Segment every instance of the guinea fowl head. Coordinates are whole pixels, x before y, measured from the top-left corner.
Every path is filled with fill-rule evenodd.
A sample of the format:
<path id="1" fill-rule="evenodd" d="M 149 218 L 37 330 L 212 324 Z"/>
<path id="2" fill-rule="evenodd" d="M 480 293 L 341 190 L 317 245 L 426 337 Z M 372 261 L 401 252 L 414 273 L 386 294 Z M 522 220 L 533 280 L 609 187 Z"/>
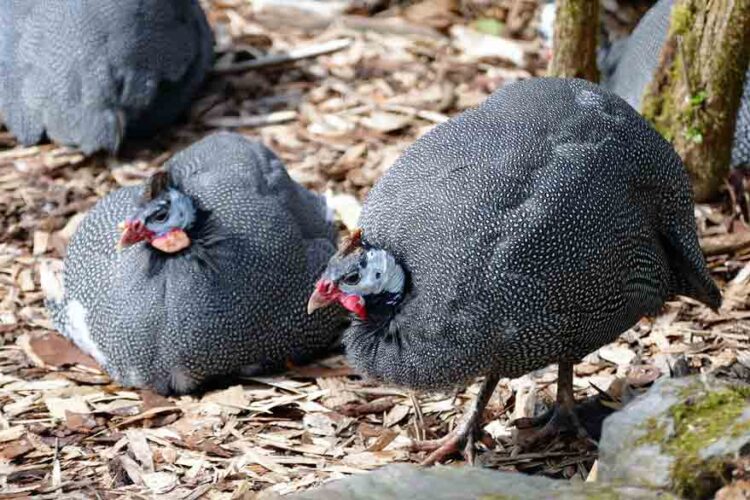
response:
<path id="1" fill-rule="evenodd" d="M 173 186 L 167 172 L 159 172 L 151 177 L 146 187 L 142 198 L 135 212 L 120 225 L 122 234 L 118 244 L 119 248 L 127 247 L 142 241 L 149 243 L 153 247 L 165 253 L 176 253 L 190 246 L 191 242 L 187 232 L 194 222 L 196 215 L 195 207 L 191 198 Z"/>
<path id="2" fill-rule="evenodd" d="M 405 284 L 405 275 L 403 269 L 392 255 L 384 250 L 369 246 L 362 239 L 362 230 L 358 229 L 343 241 L 339 250 L 330 260 L 321 277 L 315 285 L 315 289 L 308 302 L 308 313 L 335 303 L 339 304 L 363 321 L 371 316 L 390 313 L 400 303 L 403 296 Z"/>

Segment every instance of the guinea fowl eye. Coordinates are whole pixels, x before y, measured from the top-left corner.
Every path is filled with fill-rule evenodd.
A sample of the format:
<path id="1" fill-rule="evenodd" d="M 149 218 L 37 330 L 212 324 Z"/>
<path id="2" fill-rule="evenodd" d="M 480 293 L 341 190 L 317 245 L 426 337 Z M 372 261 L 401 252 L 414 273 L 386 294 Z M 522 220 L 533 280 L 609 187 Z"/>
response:
<path id="1" fill-rule="evenodd" d="M 152 220 L 157 223 L 162 223 L 166 221 L 168 217 L 168 210 L 164 209 L 161 209 L 155 213 L 152 217 Z"/>
<path id="2" fill-rule="evenodd" d="M 358 272 L 354 272 L 347 275 L 343 278 L 344 283 L 348 285 L 355 285 L 359 283 L 360 279 L 360 275 Z"/>

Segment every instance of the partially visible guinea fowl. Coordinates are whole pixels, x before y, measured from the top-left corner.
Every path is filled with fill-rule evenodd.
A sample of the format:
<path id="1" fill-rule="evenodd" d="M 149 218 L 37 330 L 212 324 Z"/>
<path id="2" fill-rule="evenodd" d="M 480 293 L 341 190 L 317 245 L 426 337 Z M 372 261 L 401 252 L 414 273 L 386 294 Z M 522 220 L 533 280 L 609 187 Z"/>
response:
<path id="1" fill-rule="evenodd" d="M 678 294 L 692 297 L 715 309 L 721 304 L 720 293 L 708 273 L 698 244 L 689 180 L 676 152 L 633 108 L 611 92 L 584 80 L 532 79 L 506 86 L 477 107 L 441 124 L 408 148 L 370 193 L 360 219 L 361 232 L 354 232 L 330 261 L 309 301 L 308 312 L 339 302 L 356 317 L 343 338 L 349 359 L 359 371 L 385 382 L 421 389 L 447 388 L 486 377 L 473 408 L 453 433 L 437 443 L 422 443 L 418 448 L 435 450 L 424 462 L 435 463 L 471 439 L 483 410 L 500 377 L 516 377 L 552 363 L 559 363 L 558 399 L 555 411 L 523 425 L 546 423 L 528 443 L 547 439 L 566 428 L 582 431 L 574 410 L 572 387 L 573 362 L 615 339 L 643 316 L 657 314 L 666 300 Z"/>
<path id="2" fill-rule="evenodd" d="M 624 44 L 611 77 L 604 81 L 604 85 L 620 96 L 636 109 L 641 109 L 643 96 L 658 68 L 661 50 L 667 39 L 673 0 L 659 0 L 643 17 L 632 34 Z M 737 116 L 731 163 L 733 167 L 750 167 L 750 66 L 746 70 L 744 90 Z"/>
<path id="3" fill-rule="evenodd" d="M 312 318 L 304 310 L 315 280 L 335 250 L 335 233 L 323 198 L 304 189 L 290 178 L 280 160 L 267 147 L 234 134 L 213 134 L 171 158 L 164 172 L 155 175 L 145 186 L 119 189 L 100 201 L 88 214 L 70 242 L 64 264 L 64 298 L 47 302 L 57 328 L 98 361 L 120 384 L 140 387 L 151 386 L 161 394 L 190 392 L 211 377 L 236 374 L 252 374 L 303 361 L 322 352 L 338 339 L 342 317 L 334 313 Z"/>
<path id="4" fill-rule="evenodd" d="M 150 135 L 179 118 L 186 110 L 212 64 L 213 56 L 213 36 L 198 0 L 0 0 L 0 117 L 12 133 L 25 145 L 37 143 L 46 136 L 55 142 L 78 147 L 87 154 L 100 150 L 116 152 L 125 136 L 141 137 Z"/>

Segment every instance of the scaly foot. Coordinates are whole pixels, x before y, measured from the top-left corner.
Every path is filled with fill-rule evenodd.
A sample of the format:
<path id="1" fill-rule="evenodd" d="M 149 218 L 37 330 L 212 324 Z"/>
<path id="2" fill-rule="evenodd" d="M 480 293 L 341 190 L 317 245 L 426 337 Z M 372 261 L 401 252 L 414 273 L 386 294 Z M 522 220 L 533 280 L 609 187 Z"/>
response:
<path id="1" fill-rule="evenodd" d="M 541 443 L 548 442 L 562 435 L 573 435 L 579 438 L 585 439 L 589 439 L 588 433 L 580 421 L 574 409 L 569 409 L 556 403 L 554 407 L 541 415 L 534 417 L 517 419 L 510 424 L 521 430 L 536 428 L 528 435 L 524 436 L 523 440 L 520 444 L 523 449 L 530 449 Z"/>
<path id="2" fill-rule="evenodd" d="M 590 439 L 588 433 L 581 423 L 575 410 L 575 401 L 573 393 L 573 362 L 566 360 L 560 360 L 558 367 L 558 378 L 557 401 L 554 407 L 540 416 L 517 419 L 510 423 L 519 430 L 537 428 L 519 444 L 524 449 L 529 449 L 541 443 L 549 441 L 563 434 L 572 434 L 580 438 Z"/>
<path id="3" fill-rule="evenodd" d="M 481 416 L 499 380 L 499 376 L 493 374 L 486 377 L 477 396 L 473 402 L 471 409 L 466 413 L 458 426 L 446 436 L 438 440 L 416 441 L 412 444 L 412 451 L 426 451 L 431 452 L 421 463 L 421 465 L 430 466 L 443 461 L 454 453 L 461 451 L 466 461 L 470 464 L 474 464 L 474 441 L 481 424 Z"/>
<path id="4" fill-rule="evenodd" d="M 431 453 L 419 464 L 426 466 L 430 466 L 443 461 L 455 453 L 460 452 L 469 465 L 473 465 L 475 456 L 474 445 L 474 438 L 475 434 L 478 430 L 478 426 L 466 426 L 460 425 L 441 439 L 420 441 L 415 441 L 412 445 L 412 451 L 426 451 Z"/>

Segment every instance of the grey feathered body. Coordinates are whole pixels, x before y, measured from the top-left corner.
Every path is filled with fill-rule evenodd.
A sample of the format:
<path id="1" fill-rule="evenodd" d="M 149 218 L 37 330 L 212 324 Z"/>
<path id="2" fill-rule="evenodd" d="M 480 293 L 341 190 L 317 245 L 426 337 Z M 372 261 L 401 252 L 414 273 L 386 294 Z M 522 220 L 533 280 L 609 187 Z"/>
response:
<path id="1" fill-rule="evenodd" d="M 154 387 L 161 392 L 187 392 L 210 376 L 240 373 L 255 373 L 320 354 L 333 343 L 340 332 L 341 317 L 333 312 L 312 316 L 306 315 L 306 302 L 315 279 L 335 249 L 335 231 L 326 217 L 325 201 L 292 181 L 278 158 L 265 147 L 235 134 L 214 134 L 176 155 L 167 166 L 178 189 L 191 196 L 203 216 L 199 215 L 192 245 L 184 254 L 166 255 L 143 243 L 119 252 L 115 249 L 119 236 L 117 225 L 129 216 L 142 192 L 142 187 L 123 188 L 109 195 L 91 210 L 70 242 L 64 268 L 64 302 L 49 304 L 56 326 L 99 360 L 114 378 L 126 385 Z"/>
<path id="2" fill-rule="evenodd" d="M 44 135 L 57 142 L 80 147 L 86 153 L 102 150 L 116 151 L 125 132 L 130 136 L 146 136 L 173 122 L 185 111 L 203 80 L 213 60 L 213 38 L 204 14 L 196 0 L 0 0 L 0 115 L 11 132 L 25 145 L 40 142 Z"/>
<path id="3" fill-rule="evenodd" d="M 610 78 L 603 84 L 626 100 L 633 108 L 640 109 L 644 93 L 658 68 L 660 54 L 667 37 L 673 0 L 659 0 L 644 16 L 626 42 L 616 63 L 616 68 Z M 750 67 L 746 68 L 745 84 L 737 119 L 732 156 L 732 167 L 745 166 L 750 168 Z"/>
<path id="4" fill-rule="evenodd" d="M 427 389 L 455 385 L 492 371 L 512 378 L 562 359 L 575 360 L 610 342 L 645 315 L 657 313 L 665 300 L 677 294 L 689 295 L 715 308 L 720 302 L 719 292 L 706 270 L 697 240 L 689 180 L 675 151 L 628 104 L 610 92 L 582 80 L 535 79 L 509 85 L 491 96 L 485 103 L 440 125 L 411 145 L 373 189 L 365 203 L 360 222 L 366 243 L 389 251 L 401 262 L 412 281 L 402 304 L 388 323 L 357 322 L 345 332 L 344 340 L 351 362 L 366 374 L 391 383 Z"/>

